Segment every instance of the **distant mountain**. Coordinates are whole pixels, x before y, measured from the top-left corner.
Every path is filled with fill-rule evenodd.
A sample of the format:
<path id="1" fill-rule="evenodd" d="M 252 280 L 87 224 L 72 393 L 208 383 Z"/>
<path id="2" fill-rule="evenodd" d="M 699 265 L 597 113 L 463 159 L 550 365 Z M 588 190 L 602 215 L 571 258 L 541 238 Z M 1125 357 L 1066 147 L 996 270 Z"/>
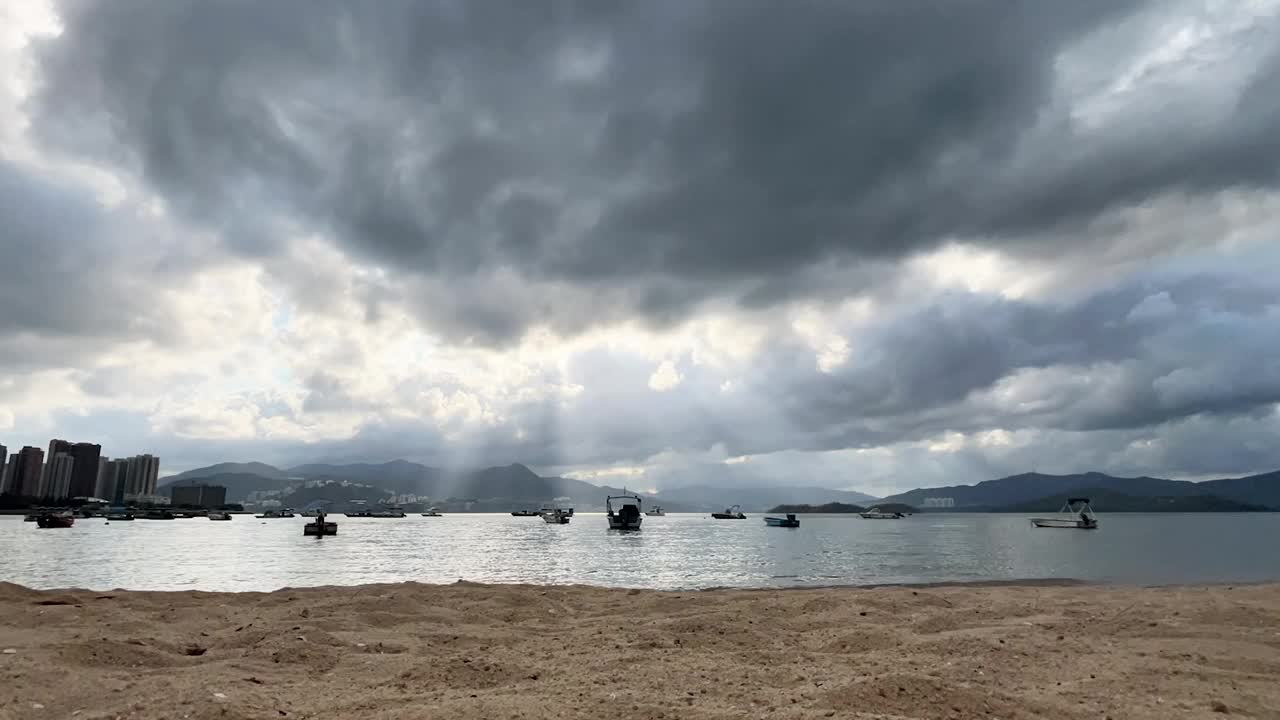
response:
<path id="1" fill-rule="evenodd" d="M 269 478 L 282 478 L 289 477 L 288 473 L 268 464 L 258 462 L 238 463 L 227 462 L 195 469 L 164 478 L 157 484 L 160 486 L 169 485 L 188 478 L 200 478 L 218 475 L 236 474 L 253 475 Z"/>
<path id="2" fill-rule="evenodd" d="M 1212 495 L 1240 503 L 1280 509 L 1280 471 L 1248 477 L 1201 482 L 1179 481 L 1148 477 L 1116 477 L 1096 472 L 1072 475 L 1052 475 L 1029 473 L 967 485 L 920 489 L 885 498 L 885 502 L 902 502 L 919 507 L 926 507 L 925 498 L 952 498 L 956 509 L 985 510 L 1033 502 L 1052 497 L 1064 498 L 1071 494 L 1082 494 L 1081 489 L 1090 489 L 1137 497 L 1167 498 Z"/>
<path id="3" fill-rule="evenodd" d="M 1198 483 L 1197 487 L 1202 488 L 1208 493 L 1243 503 L 1264 505 L 1271 508 L 1280 509 L 1280 471 L 1239 478 L 1215 480 Z"/>
<path id="4" fill-rule="evenodd" d="M 834 514 L 855 514 L 865 512 L 867 508 L 857 505 L 835 502 L 820 505 L 800 504 L 780 504 L 766 511 L 770 513 L 797 514 L 817 513 Z"/>
<path id="5" fill-rule="evenodd" d="M 862 493 L 813 487 L 717 487 L 694 486 L 662 490 L 662 496 L 669 502 L 688 506 L 698 511 L 712 511 L 736 504 L 747 511 L 760 512 L 777 505 L 786 504 L 802 504 L 817 505 L 836 502 L 861 505 L 877 502 L 876 498 Z"/>
<path id="6" fill-rule="evenodd" d="M 1109 512 L 1250 512 L 1269 511 L 1267 507 L 1239 502 L 1213 495 L 1167 496 L 1134 496 L 1100 488 L 1084 488 L 1071 491 L 1073 495 L 1089 498 L 1092 507 L 1100 513 Z M 1062 508 L 1066 498 L 1061 494 L 1036 500 L 993 509 L 997 512 L 1034 513 L 1053 513 Z"/>

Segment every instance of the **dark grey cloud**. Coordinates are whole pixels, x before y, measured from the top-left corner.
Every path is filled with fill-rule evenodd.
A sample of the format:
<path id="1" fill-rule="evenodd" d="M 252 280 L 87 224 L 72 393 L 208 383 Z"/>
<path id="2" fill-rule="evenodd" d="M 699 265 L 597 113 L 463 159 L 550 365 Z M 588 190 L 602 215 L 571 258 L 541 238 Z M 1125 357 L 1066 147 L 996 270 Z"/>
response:
<path id="1" fill-rule="evenodd" d="M 355 7 L 336 2 L 206 3 L 81 2 L 64 7 L 65 32 L 42 48 L 38 131 L 51 146 L 111 159 L 133 169 L 186 215 L 220 229 L 241 252 L 272 255 L 289 229 L 324 232 L 356 258 L 391 268 L 407 284 L 399 291 L 435 329 L 488 342 L 507 340 L 537 322 L 568 332 L 638 314 L 663 324 L 715 298 L 757 306 L 826 291 L 810 282 L 815 268 L 895 260 L 956 237 L 1045 256 L 1067 256 L 1089 243 L 1089 222 L 1171 192 L 1213 193 L 1226 189 L 1275 185 L 1273 74 L 1260 67 L 1232 111 L 1210 122 L 1151 114 L 1146 128 L 1129 119 L 1100 127 L 1079 128 L 1055 88 L 1055 62 L 1082 39 L 1141 13 L 1177 13 L 1182 6 L 1096 0 L 1045 5 L 984 1 L 903 3 L 807 1 L 789 5 L 750 2 L 650 3 L 539 2 L 512 4 L 385 2 Z M 855 272 L 842 289 L 845 295 L 877 281 Z M 1254 41 L 1274 44 L 1276 33 L 1260 25 Z M 601 315 L 580 312 L 590 297 Z"/>
<path id="2" fill-rule="evenodd" d="M 0 367 L 74 366 L 77 361 L 100 351 L 105 343 L 144 339 L 161 344 L 173 342 L 182 331 L 168 306 L 155 302 L 161 291 L 170 287 L 187 262 L 182 253 L 171 253 L 163 239 L 163 225 L 145 225 L 123 211 L 104 207 L 84 185 L 51 177 L 0 158 Z"/>

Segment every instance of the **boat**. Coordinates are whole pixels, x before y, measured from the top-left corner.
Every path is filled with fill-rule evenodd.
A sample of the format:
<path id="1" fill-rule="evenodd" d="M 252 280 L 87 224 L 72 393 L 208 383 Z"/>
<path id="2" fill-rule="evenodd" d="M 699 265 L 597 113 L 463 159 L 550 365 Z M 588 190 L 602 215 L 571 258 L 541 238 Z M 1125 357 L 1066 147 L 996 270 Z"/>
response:
<path id="1" fill-rule="evenodd" d="M 104 516 L 107 521 L 133 521 L 135 517 L 132 511 L 122 507 L 115 507 L 108 510 Z"/>
<path id="2" fill-rule="evenodd" d="M 254 516 L 259 519 L 269 519 L 292 518 L 296 516 L 291 508 L 285 508 L 281 510 L 267 510 L 262 513 Z"/>
<path id="3" fill-rule="evenodd" d="M 437 507 L 431 507 L 426 511 L 422 513 L 422 516 L 427 517 L 440 517 L 443 515 L 439 511 Z"/>
<path id="4" fill-rule="evenodd" d="M 542 515 L 551 510 L 557 510 L 562 513 L 567 517 L 573 517 L 574 513 L 574 508 L 560 508 L 559 506 L 551 504 L 544 504 L 538 512 L 538 515 Z"/>
<path id="5" fill-rule="evenodd" d="M 661 506 L 655 506 L 644 513 L 648 516 L 665 516 L 666 514 L 665 509 Z"/>
<path id="6" fill-rule="evenodd" d="M 541 514 L 537 511 L 531 510 L 520 510 L 516 511 L 512 511 L 510 514 L 515 517 L 537 517 Z"/>
<path id="7" fill-rule="evenodd" d="M 746 515 L 741 512 L 739 505 L 734 505 L 721 512 L 715 512 L 711 513 L 711 517 L 715 519 L 746 519 Z"/>
<path id="8" fill-rule="evenodd" d="M 208 519 L 212 521 L 228 521 L 232 520 L 232 516 L 230 513 L 223 511 L 210 511 L 207 515 Z"/>
<path id="9" fill-rule="evenodd" d="M 317 511 L 315 519 L 304 524 L 304 536 L 324 537 L 325 536 L 336 536 L 337 532 L 337 523 L 332 521 L 326 521 L 326 514 L 322 511 Z"/>
<path id="10" fill-rule="evenodd" d="M 898 512 L 884 512 L 878 507 L 873 507 L 867 511 L 859 514 L 863 519 L 900 519 L 906 516 Z"/>
<path id="11" fill-rule="evenodd" d="M 23 518 L 24 522 L 35 522 L 40 514 L 33 512 L 27 514 Z"/>
<path id="12" fill-rule="evenodd" d="M 767 526 L 774 527 L 799 528 L 800 523 L 795 514 L 787 513 L 785 518 L 771 517 L 765 517 L 764 521 Z"/>
<path id="13" fill-rule="evenodd" d="M 1044 528 L 1087 529 L 1098 529 L 1098 523 L 1087 498 L 1078 497 L 1076 498 L 1068 498 L 1060 512 L 1062 516 L 1055 518 L 1034 518 L 1030 521 L 1035 527 Z"/>
<path id="14" fill-rule="evenodd" d="M 607 517 L 610 529 L 619 530 L 639 530 L 643 519 L 642 510 L 642 500 L 638 495 L 630 494 L 616 496 L 607 496 L 606 503 Z M 615 511 L 613 505 L 613 500 L 620 500 L 620 507 Z"/>
<path id="15" fill-rule="evenodd" d="M 144 512 L 141 519 L 150 520 L 171 520 L 175 519 L 175 515 L 170 511 L 162 509 L 152 509 Z"/>
<path id="16" fill-rule="evenodd" d="M 558 508 L 545 509 L 541 512 L 541 516 L 547 524 L 569 524 L 571 515 L 565 511 Z"/>
<path id="17" fill-rule="evenodd" d="M 56 513 L 42 513 L 36 517 L 35 522 L 39 528 L 69 528 L 73 526 L 75 519 L 74 514 L 67 512 L 60 512 Z"/>

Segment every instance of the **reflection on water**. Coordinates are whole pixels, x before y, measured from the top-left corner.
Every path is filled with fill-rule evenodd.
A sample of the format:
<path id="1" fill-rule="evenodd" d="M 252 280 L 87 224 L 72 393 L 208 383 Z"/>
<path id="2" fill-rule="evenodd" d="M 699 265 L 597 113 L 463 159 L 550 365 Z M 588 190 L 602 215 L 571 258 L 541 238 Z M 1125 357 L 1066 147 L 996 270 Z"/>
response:
<path id="1" fill-rule="evenodd" d="M 81 520 L 68 530 L 40 530 L 16 516 L 0 516 L 0 579 L 40 588 L 266 590 L 289 586 L 410 581 L 445 583 L 462 579 L 479 582 L 578 583 L 612 586 L 662 588 L 745 587 L 1060 578 L 1151 584 L 1280 580 L 1280 514 L 1102 514 L 1102 528 L 1091 532 L 1031 528 L 1026 516 L 966 514 L 920 515 L 896 521 L 871 521 L 852 516 L 803 516 L 800 529 L 767 528 L 756 515 L 744 521 L 715 521 L 702 514 L 647 517 L 640 533 L 609 532 L 602 514 L 579 513 L 569 525 L 547 525 L 538 518 L 455 514 L 439 518 L 357 519 L 338 517 L 340 535 L 334 538 L 303 538 L 302 519 L 259 520 L 245 514 L 221 523 L 201 519 L 105 523 L 102 519 Z"/>

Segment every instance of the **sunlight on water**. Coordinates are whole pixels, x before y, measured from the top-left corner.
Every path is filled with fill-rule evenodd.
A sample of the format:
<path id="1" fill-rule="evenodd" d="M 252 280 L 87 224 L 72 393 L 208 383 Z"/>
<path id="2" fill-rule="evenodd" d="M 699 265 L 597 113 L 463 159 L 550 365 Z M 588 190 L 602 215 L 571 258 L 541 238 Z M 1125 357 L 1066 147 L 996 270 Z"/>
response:
<path id="1" fill-rule="evenodd" d="M 413 581 L 424 582 L 568 583 L 653 588 L 761 587 L 1064 578 L 1143 584 L 1263 581 L 1280 579 L 1280 554 L 1269 551 L 1280 541 L 1280 514 L 1102 515 L 1099 531 L 1036 530 L 1021 515 L 916 516 L 896 521 L 873 521 L 847 516 L 803 516 L 801 529 L 766 528 L 756 514 L 743 521 L 715 521 L 702 514 L 645 518 L 644 529 L 636 533 L 610 532 L 601 514 L 578 514 L 568 526 L 547 525 L 538 518 L 455 514 L 438 518 L 360 519 L 337 517 L 340 535 L 322 539 L 302 537 L 303 519 L 260 520 L 246 514 L 222 523 L 199 519 L 107 523 L 101 519 L 83 519 L 67 530 L 40 530 L 16 516 L 0 516 L 0 579 L 38 588 L 268 590 L 289 586 Z"/>

